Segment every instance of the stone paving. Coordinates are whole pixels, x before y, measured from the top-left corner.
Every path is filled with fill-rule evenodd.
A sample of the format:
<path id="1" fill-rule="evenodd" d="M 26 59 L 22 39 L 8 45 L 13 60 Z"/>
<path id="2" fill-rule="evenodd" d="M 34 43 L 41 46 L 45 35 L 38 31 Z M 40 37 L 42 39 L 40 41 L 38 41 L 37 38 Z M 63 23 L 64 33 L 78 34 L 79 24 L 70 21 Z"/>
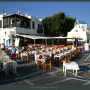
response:
<path id="1" fill-rule="evenodd" d="M 43 73 L 42 69 L 38 71 L 37 71 L 35 62 L 33 61 L 35 60 L 23 61 L 19 60 L 21 59 L 17 59 L 18 65 L 17 71 L 18 73 L 17 75 L 13 75 L 5 76 L 5 74 L 4 73 L 0 73 L 0 85 L 26 85 L 35 86 L 40 85 L 38 86 L 42 85 L 49 86 L 54 86 L 61 85 L 59 86 L 66 85 L 78 85 L 89 86 L 90 84 L 90 52 L 82 52 L 80 53 L 75 57 L 72 59 L 72 61 L 76 61 L 78 64 L 80 68 L 79 72 L 78 70 L 78 75 L 76 78 L 73 74 L 72 71 L 67 71 L 67 75 L 66 78 L 63 74 L 62 69 L 62 65 L 55 64 L 53 65 L 53 69 L 51 71 L 48 69 L 44 72 Z"/>

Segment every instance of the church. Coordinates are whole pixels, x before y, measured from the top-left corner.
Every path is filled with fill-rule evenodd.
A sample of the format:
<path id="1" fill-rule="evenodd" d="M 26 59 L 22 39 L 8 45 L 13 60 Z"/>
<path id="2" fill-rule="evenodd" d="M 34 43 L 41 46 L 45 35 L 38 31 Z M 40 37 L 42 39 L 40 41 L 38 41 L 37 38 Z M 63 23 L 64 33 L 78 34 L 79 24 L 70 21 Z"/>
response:
<path id="1" fill-rule="evenodd" d="M 90 43 L 90 31 L 87 24 L 83 21 L 76 20 L 75 24 L 74 22 L 74 27 L 71 31 L 67 33 L 67 37 L 78 38 L 82 38 L 82 40 L 78 40 L 78 42 L 79 44 Z M 68 39 L 67 42 L 70 43 L 74 42 L 74 39 Z"/>

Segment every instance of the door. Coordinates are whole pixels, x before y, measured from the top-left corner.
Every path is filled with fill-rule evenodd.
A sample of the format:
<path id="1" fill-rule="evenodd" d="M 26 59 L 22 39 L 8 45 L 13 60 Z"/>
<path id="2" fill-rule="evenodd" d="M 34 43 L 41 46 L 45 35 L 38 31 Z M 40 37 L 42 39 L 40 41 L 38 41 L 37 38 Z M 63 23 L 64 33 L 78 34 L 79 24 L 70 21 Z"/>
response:
<path id="1" fill-rule="evenodd" d="M 9 40 L 6 40 L 6 46 L 9 46 Z"/>

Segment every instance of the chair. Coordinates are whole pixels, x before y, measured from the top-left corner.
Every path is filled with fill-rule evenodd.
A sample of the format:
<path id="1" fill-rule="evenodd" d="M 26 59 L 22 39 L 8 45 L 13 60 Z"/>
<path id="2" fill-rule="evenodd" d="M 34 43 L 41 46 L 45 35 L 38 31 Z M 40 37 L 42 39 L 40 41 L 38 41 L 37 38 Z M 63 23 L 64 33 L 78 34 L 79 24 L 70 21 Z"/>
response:
<path id="1" fill-rule="evenodd" d="M 74 58 L 75 56 L 75 51 L 71 52 L 71 58 Z"/>
<path id="2" fill-rule="evenodd" d="M 49 67 L 51 71 L 52 67 L 52 63 L 50 58 L 46 58 L 46 62 L 45 60 L 44 65 L 43 71 L 45 71 L 47 67 Z"/>
<path id="3" fill-rule="evenodd" d="M 34 58 L 34 54 L 29 54 L 28 56 L 28 60 L 32 60 Z"/>
<path id="4" fill-rule="evenodd" d="M 35 55 L 35 59 L 37 62 L 37 70 L 41 69 L 40 68 L 40 67 L 44 68 L 44 61 L 42 59 L 42 55 Z"/>
<path id="5" fill-rule="evenodd" d="M 66 56 L 65 56 L 59 60 L 59 64 L 61 65 L 63 61 L 64 63 L 66 60 Z"/>
<path id="6" fill-rule="evenodd" d="M 65 61 L 68 63 L 70 63 L 71 56 L 69 55 L 71 54 L 68 55 L 65 57 Z"/>
<path id="7" fill-rule="evenodd" d="M 44 70 L 44 62 L 43 62 L 39 60 L 37 62 L 37 70 L 41 69 L 40 68 L 41 66 Z"/>
<path id="8" fill-rule="evenodd" d="M 15 74 L 15 67 L 14 62 L 8 62 L 7 65 L 7 75 L 11 74 Z"/>

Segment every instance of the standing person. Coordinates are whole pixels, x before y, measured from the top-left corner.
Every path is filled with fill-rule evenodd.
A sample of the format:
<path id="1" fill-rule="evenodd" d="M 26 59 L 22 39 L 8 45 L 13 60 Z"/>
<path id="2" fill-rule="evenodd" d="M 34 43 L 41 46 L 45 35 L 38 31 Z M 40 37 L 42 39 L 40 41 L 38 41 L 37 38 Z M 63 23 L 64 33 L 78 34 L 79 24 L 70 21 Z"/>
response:
<path id="1" fill-rule="evenodd" d="M 1 50 L 5 51 L 3 50 L 5 50 L 5 46 L 3 42 L 1 45 Z"/>
<path id="2" fill-rule="evenodd" d="M 11 50 L 11 57 L 14 61 L 16 58 L 16 49 L 14 44 L 13 43 Z"/>

